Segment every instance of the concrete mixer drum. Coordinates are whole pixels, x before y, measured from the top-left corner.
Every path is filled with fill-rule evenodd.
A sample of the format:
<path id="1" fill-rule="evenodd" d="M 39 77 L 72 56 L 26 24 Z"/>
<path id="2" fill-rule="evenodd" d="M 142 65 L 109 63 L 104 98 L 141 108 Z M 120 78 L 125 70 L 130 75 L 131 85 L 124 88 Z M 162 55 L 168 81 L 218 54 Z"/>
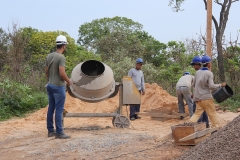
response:
<path id="1" fill-rule="evenodd" d="M 102 101 L 103 100 L 110 97 L 114 92 L 115 90 L 115 82 L 113 72 L 111 68 L 107 65 L 98 61 L 94 60 L 90 60 L 85 62 L 84 62 L 77 65 L 73 70 L 71 75 L 71 79 L 73 83 L 70 87 L 71 92 L 73 96 L 87 102 L 93 103 Z"/>

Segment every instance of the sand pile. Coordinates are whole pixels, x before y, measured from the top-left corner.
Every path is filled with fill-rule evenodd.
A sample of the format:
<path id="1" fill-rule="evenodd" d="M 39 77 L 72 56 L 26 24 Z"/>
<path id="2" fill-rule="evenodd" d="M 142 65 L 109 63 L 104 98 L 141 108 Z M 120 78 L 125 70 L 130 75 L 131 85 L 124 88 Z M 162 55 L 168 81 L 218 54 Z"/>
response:
<path id="1" fill-rule="evenodd" d="M 65 104 L 65 109 L 70 113 L 109 113 L 113 112 L 117 109 L 119 102 L 119 97 L 118 95 L 112 98 L 104 100 L 104 101 L 96 103 L 88 103 L 80 100 L 76 98 L 74 98 L 67 94 Z M 155 84 L 146 84 L 146 93 L 142 98 L 142 102 L 141 111 L 146 110 L 163 107 L 168 108 L 168 109 L 177 111 L 177 98 L 168 94 L 169 93 L 161 88 L 163 87 L 161 87 L 154 83 Z M 35 120 L 46 120 L 47 106 L 31 115 L 28 119 Z"/>
<path id="2" fill-rule="evenodd" d="M 186 153 L 182 155 L 179 159 L 180 160 L 203 160 L 207 159 L 216 160 L 229 160 L 240 159 L 240 115 L 237 117 L 232 121 L 220 130 L 212 135 L 208 138 L 200 143 L 196 146 L 192 148 Z"/>

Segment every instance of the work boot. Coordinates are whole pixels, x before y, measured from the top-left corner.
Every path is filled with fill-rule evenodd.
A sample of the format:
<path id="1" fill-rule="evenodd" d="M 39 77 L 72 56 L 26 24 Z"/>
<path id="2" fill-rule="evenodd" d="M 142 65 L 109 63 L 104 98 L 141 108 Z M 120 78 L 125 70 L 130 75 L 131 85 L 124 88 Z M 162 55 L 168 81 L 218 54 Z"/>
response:
<path id="1" fill-rule="evenodd" d="M 71 138 L 71 137 L 63 133 L 56 133 L 55 138 L 62 139 L 66 139 Z"/>
<path id="2" fill-rule="evenodd" d="M 207 122 L 206 124 L 206 128 L 210 128 L 210 126 Z"/>
<path id="3" fill-rule="evenodd" d="M 57 134 L 56 133 L 55 131 L 50 131 L 52 132 L 48 132 L 48 137 L 53 137 Z"/>
<path id="4" fill-rule="evenodd" d="M 130 117 L 130 120 L 133 121 L 135 120 L 135 117 Z"/>
<path id="5" fill-rule="evenodd" d="M 136 114 L 134 117 L 136 119 L 141 119 L 141 117 Z"/>

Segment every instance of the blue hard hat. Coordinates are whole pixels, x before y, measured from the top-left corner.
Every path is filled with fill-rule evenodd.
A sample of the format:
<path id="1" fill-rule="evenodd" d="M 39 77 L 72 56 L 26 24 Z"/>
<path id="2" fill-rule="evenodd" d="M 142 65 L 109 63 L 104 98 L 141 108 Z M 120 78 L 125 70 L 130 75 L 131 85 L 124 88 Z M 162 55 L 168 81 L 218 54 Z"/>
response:
<path id="1" fill-rule="evenodd" d="M 136 61 L 136 63 L 143 63 L 143 59 L 142 58 L 138 58 Z"/>
<path id="2" fill-rule="evenodd" d="M 190 75 L 190 72 L 185 72 L 184 71 L 183 76 L 186 75 Z"/>
<path id="3" fill-rule="evenodd" d="M 209 56 L 205 55 L 202 57 L 202 63 L 206 63 L 204 64 L 211 62 L 211 58 Z"/>
<path id="4" fill-rule="evenodd" d="M 191 60 L 193 61 L 189 64 L 193 65 L 196 64 L 201 64 L 202 60 L 200 56 L 196 56 Z"/>

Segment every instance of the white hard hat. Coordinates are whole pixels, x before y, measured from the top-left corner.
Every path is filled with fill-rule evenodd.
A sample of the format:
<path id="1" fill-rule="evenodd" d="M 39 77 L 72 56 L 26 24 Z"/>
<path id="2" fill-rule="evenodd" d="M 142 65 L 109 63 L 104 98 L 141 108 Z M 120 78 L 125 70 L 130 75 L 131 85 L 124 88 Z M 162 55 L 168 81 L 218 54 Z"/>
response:
<path id="1" fill-rule="evenodd" d="M 56 41 L 56 45 L 68 44 L 66 37 L 62 35 L 58 35 L 60 36 L 57 36 Z"/>

